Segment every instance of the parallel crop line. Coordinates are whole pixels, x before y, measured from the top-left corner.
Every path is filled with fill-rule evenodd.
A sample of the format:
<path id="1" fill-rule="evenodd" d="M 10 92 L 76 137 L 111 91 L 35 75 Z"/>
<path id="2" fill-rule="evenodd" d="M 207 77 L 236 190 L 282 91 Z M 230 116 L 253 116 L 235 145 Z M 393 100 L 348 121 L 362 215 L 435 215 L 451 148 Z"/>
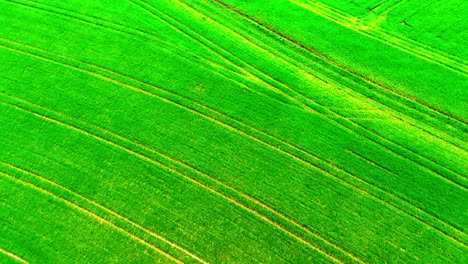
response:
<path id="1" fill-rule="evenodd" d="M 203 59 L 207 61 L 207 64 L 222 67 L 205 56 L 201 56 L 197 53 L 196 55 L 189 50 L 178 46 L 176 51 L 172 51 L 174 45 L 168 41 L 164 40 L 159 36 L 141 29 L 135 28 L 122 24 L 96 17 L 86 14 L 82 14 L 69 10 L 63 8 L 57 7 L 42 3 L 39 3 L 31 0 L 27 0 L 28 4 L 13 0 L 4 0 L 27 8 L 29 8 L 46 12 L 51 13 L 55 15 L 60 16 L 79 21 L 79 22 L 91 25 L 96 27 L 103 28 L 114 31 L 144 40 L 149 44 L 154 45 L 162 49 L 187 59 L 192 59 L 187 54 L 197 58 L 203 57 Z M 234 73 L 239 74 L 230 69 L 225 69 Z"/>
<path id="2" fill-rule="evenodd" d="M 437 166 L 441 166 L 445 169 L 450 171 L 455 174 L 455 177 L 459 176 L 457 172 L 451 171 L 451 169 L 443 166 L 426 157 L 421 154 L 409 149 L 406 147 L 378 134 L 374 131 L 365 128 L 360 124 L 340 115 L 340 116 L 349 121 L 355 126 L 362 128 L 365 132 L 369 132 L 371 135 L 392 143 L 398 145 L 398 147 L 405 149 L 411 154 L 418 156 L 433 163 Z M 258 72 L 262 75 L 266 75 L 269 79 L 297 95 L 296 96 L 302 97 L 307 101 L 311 101 L 315 104 L 325 109 L 329 110 L 326 106 L 318 104 L 318 103 L 300 93 L 273 77 L 257 69 L 244 61 L 243 61 L 246 65 L 253 70 Z M 451 176 L 450 178 L 446 177 L 441 173 L 432 169 L 421 163 L 407 157 L 407 156 L 395 151 L 394 149 L 387 147 L 380 143 L 386 149 L 410 160 L 434 173 L 437 177 L 441 177 L 450 182 L 461 187 L 465 187 L 460 184 L 459 180 L 454 180 Z M 320 110 L 315 109 L 294 96 L 290 95 L 283 90 L 271 85 L 267 82 L 268 85 L 275 91 L 301 104 L 313 112 L 321 113 Z M 140 2 L 146 3 L 152 10 L 143 7 L 133 2 L 133 0 L 128 0 L 131 2 L 150 13 L 154 16 L 162 20 L 171 25 L 171 23 L 161 17 L 160 11 L 155 9 L 154 7 L 148 4 L 143 0 Z M 189 31 L 198 36 L 212 45 L 235 57 L 235 56 L 216 44 L 207 39 L 191 29 L 187 27 Z M 208 47 L 208 44 L 203 43 L 197 38 L 192 36 L 194 40 Z M 187 34 L 187 32 L 173 25 L 176 29 Z M 172 18 L 170 18 L 180 25 L 183 24 Z M 362 134 L 356 133 L 359 135 L 370 139 L 369 137 Z M 341 123 L 336 120 L 333 120 L 339 124 Z M 154 12 L 160 13 L 159 16 Z M 347 125 L 340 124 L 345 127 Z M 236 57 L 237 60 L 242 60 Z M 335 111 L 334 114 L 338 114 Z"/>
<path id="3" fill-rule="evenodd" d="M 224 74 L 220 72 L 217 73 L 221 75 L 223 75 L 222 76 L 231 80 L 239 84 L 240 84 L 247 89 L 248 89 L 252 91 L 248 86 L 238 82 L 238 81 L 228 77 Z M 301 103 L 300 101 L 295 98 L 288 95 L 285 95 L 288 97 L 300 103 Z M 272 80 L 279 82 L 283 86 L 285 86 L 285 85 L 275 79 Z M 294 91 L 292 88 L 286 86 L 287 89 Z M 45 11 L 53 12 L 55 11 L 46 10 Z M 100 24 L 96 24 L 94 25 L 101 26 L 101 24 Z M 414 153 L 417 155 L 422 155 L 414 152 L 413 152 Z M 261 92 L 260 93 L 264 95 L 269 96 Z M 90 23 L 89 22 L 85 20 L 84 22 Z M 65 16 L 70 16 L 67 14 L 66 13 Z M 422 158 L 426 158 L 427 160 L 427 156 Z M 13 2 L 17 3 L 18 2 L 12 1 Z M 456 174 L 456 172 L 453 172 L 452 170 L 452 172 Z M 64 15 L 64 14 L 60 14 L 60 15 Z M 356 124 L 356 123 L 352 121 L 352 122 Z M 74 18 L 76 17 L 71 17 Z M 233 65 L 236 66 L 238 65 Z M 269 85 L 268 82 L 267 84 Z M 35 8 L 37 8 L 36 6 Z M 77 19 L 79 19 L 78 17 Z M 82 20 L 81 18 L 80 20 Z M 277 89 L 276 91 L 278 91 Z M 404 146 L 403 148 L 405 148 Z M 401 148 L 401 145 L 400 146 Z"/>
<path id="4" fill-rule="evenodd" d="M 417 164 L 431 172 L 437 177 L 439 177 L 461 188 L 467 188 L 460 182 L 464 182 L 467 179 L 446 166 L 444 166 L 425 156 L 387 138 L 383 136 L 372 130 L 366 128 L 362 126 L 362 125 L 343 116 L 330 109 L 326 106 L 318 103 L 312 99 L 303 95 L 303 94 L 296 91 L 286 85 L 282 84 L 292 90 L 307 101 L 311 102 L 315 105 L 325 109 L 325 111 L 331 111 L 336 114 L 343 119 L 330 119 L 348 129 L 352 132 L 353 130 L 346 125 L 341 122 L 346 119 L 355 128 L 353 129 L 359 128 L 372 137 L 376 137 L 380 140 L 382 140 L 385 142 L 389 142 L 406 151 L 408 153 L 402 154 L 394 149 L 395 147 L 390 148 L 382 143 L 378 142 L 374 139 L 368 138 L 370 137 L 360 133 L 357 134 L 370 140 L 380 145 L 386 149 L 386 150 L 394 153 Z M 433 168 L 430 168 L 420 162 L 408 157 L 408 154 L 412 155 L 416 155 L 416 157 L 427 161 L 432 164 L 436 167 L 441 167 L 446 170 L 455 175 L 448 177 Z M 309 104 L 305 103 L 298 99 L 293 97 L 296 100 L 304 104 L 304 106 L 313 112 L 316 112 L 325 116 L 326 117 L 330 117 L 330 115 L 323 114 L 323 109 L 319 110 L 315 109 Z"/>
<path id="5" fill-rule="evenodd" d="M 387 3 L 383 3 L 381 4 L 377 7 L 372 10 L 377 10 L 377 14 L 379 15 L 383 15 L 387 14 L 399 6 L 408 1 L 406 0 L 395 0 L 391 1 L 387 1 Z"/>
<path id="6" fill-rule="evenodd" d="M 305 102 L 305 107 L 326 117 L 352 132 L 369 140 L 379 145 L 388 151 L 415 163 L 431 172 L 436 176 L 441 178 L 461 188 L 466 189 L 466 177 L 460 174 L 449 167 L 443 165 L 421 153 L 415 151 L 381 134 L 373 129 L 368 128 L 364 125 L 349 118 L 323 104 L 316 101 L 298 92 Z M 428 162 L 432 165 L 431 168 L 427 165 L 416 159 L 420 159 Z M 441 173 L 439 169 L 434 168 L 441 167 L 442 169 L 447 170 L 446 174 Z M 447 172 L 453 173 L 453 176 L 447 177 Z M 414 158 L 409 156 L 414 154 Z M 331 115 L 325 112 L 331 112 Z M 357 131 L 361 129 L 361 133 Z M 310 105 L 310 104 L 315 105 L 315 107 Z"/>
<path id="7" fill-rule="evenodd" d="M 291 96 L 283 90 L 269 83 L 267 79 L 271 81 L 276 81 L 274 78 L 259 70 L 249 63 L 241 59 L 227 50 L 198 33 L 188 26 L 181 23 L 176 19 L 157 9 L 143 0 L 139 0 L 144 4 L 141 5 L 132 0 L 128 0 L 133 4 L 142 9 L 164 23 L 170 26 L 177 31 L 191 38 L 208 49 L 214 54 L 233 66 L 249 78 L 261 85 L 264 85 L 274 92 L 282 96 L 300 104 L 298 100 Z M 244 69 L 243 67 L 250 69 L 252 73 Z"/>
<path id="8" fill-rule="evenodd" d="M 109 70 L 100 68 L 97 66 L 72 59 L 72 61 L 76 61 L 82 64 L 91 67 L 94 71 L 83 69 L 68 63 L 58 61 L 31 53 L 19 50 L 15 50 L 17 51 L 49 61 L 67 66 L 79 71 L 83 71 L 89 74 L 113 83 L 116 83 L 130 89 L 159 99 L 173 104 L 194 113 L 228 129 L 261 143 L 295 159 L 313 168 L 317 168 L 323 171 L 318 165 L 314 165 L 296 155 L 286 151 L 280 148 L 248 134 L 241 130 L 199 111 L 183 105 L 175 101 L 163 96 L 151 93 L 146 90 L 122 82 L 94 72 L 100 70 L 107 73 L 119 75 L 150 87 L 159 91 L 163 91 L 177 97 L 182 97 L 163 89 L 123 75 Z M 384 203 L 387 203 L 390 208 L 394 208 L 401 211 L 406 214 L 412 216 L 416 219 L 453 239 L 462 243 L 457 239 L 438 228 L 435 227 L 416 217 L 402 209 L 372 194 L 377 199 Z M 320 160 L 320 158 L 314 156 L 307 152 L 279 139 L 275 139 L 284 143 L 288 146 L 304 154 Z M 248 128 L 273 138 L 275 138 L 267 134 L 247 125 L 244 125 Z M 351 185 L 345 181 L 341 184 L 349 185 L 353 188 L 362 192 L 361 188 Z M 452 228 L 460 232 L 460 231 L 443 220 L 433 216 L 440 221 L 446 224 Z M 366 182 L 363 180 L 347 172 L 344 172 L 352 176 L 361 182 Z M 369 183 L 368 184 L 392 196 L 391 194 Z M 327 174 L 339 181 L 344 181 L 331 174 Z M 209 108 L 198 103 L 195 104 L 209 110 Z M 41 50 L 42 53 L 50 53 L 45 51 Z M 243 125 L 240 121 L 234 120 L 237 122 Z M 224 115 L 218 112 L 217 112 L 219 115 Z M 67 59 L 62 56 L 59 57 Z M 335 166 L 334 167 L 341 169 Z"/>
<path id="9" fill-rule="evenodd" d="M 454 171 L 450 168 L 441 164 L 436 161 L 429 158 L 424 155 L 413 150 L 380 134 L 373 129 L 367 128 L 359 123 L 331 109 L 324 105 L 310 99 L 306 99 L 311 101 L 315 104 L 325 109 L 325 111 L 329 111 L 336 115 L 338 119 L 335 119 L 334 115 L 327 115 L 330 119 L 343 126 L 349 129 L 355 133 L 371 141 L 394 154 L 410 161 L 433 173 L 436 176 L 448 182 L 465 190 L 467 189 L 466 184 L 466 177 Z M 420 161 L 410 157 L 409 154 L 415 155 L 416 158 L 420 157 L 424 162 L 424 160 L 434 164 L 455 175 L 449 177 L 443 174 L 438 170 L 429 167 Z M 361 129 L 361 133 L 357 131 Z M 347 124 L 347 121 L 352 124 Z"/>
<path id="10" fill-rule="evenodd" d="M 287 64 L 291 64 L 291 61 L 286 60 L 289 57 L 281 52 L 274 53 L 266 47 L 262 47 L 262 46 L 255 43 L 245 35 L 238 33 L 243 29 L 239 28 L 233 29 L 223 24 L 221 21 L 217 20 L 205 13 L 203 13 L 192 6 L 182 1 L 178 0 L 177 2 L 184 6 L 188 10 L 190 10 L 198 14 L 202 14 L 207 17 L 211 19 L 211 20 L 238 37 L 239 37 L 256 47 L 267 53 L 271 54 L 280 59 Z M 315 78 L 317 82 L 324 83 L 328 83 L 329 78 L 322 74 L 317 71 L 306 71 Z M 282 86 L 286 86 L 284 84 L 270 75 L 253 66 L 251 66 L 254 70 L 274 81 Z M 274 48 L 263 42 L 259 39 L 252 36 L 251 37 L 262 43 L 266 46 L 270 47 L 271 49 L 275 49 Z M 238 59 L 240 60 L 247 64 L 244 60 Z M 315 64 L 318 66 L 323 67 L 322 65 Z M 300 68 L 296 65 L 293 65 L 297 68 Z M 295 101 L 299 102 L 296 98 Z M 272 85 L 268 83 L 270 87 Z"/>
<path id="11" fill-rule="evenodd" d="M 260 45 L 256 43 L 251 39 L 249 39 L 247 35 L 238 33 L 243 30 L 239 27 L 234 30 L 230 27 L 222 24 L 219 19 L 217 20 L 205 13 L 203 13 L 206 16 L 233 33 L 242 38 L 253 45 L 269 53 L 280 59 L 284 62 L 294 66 L 298 69 L 302 70 L 326 84 L 340 85 L 337 81 L 333 80 L 322 73 L 318 72 L 316 68 L 313 69 L 309 66 L 301 63 L 291 57 L 286 55 L 282 52 L 252 35 L 251 38 L 252 38 L 261 43 Z M 408 113 L 404 113 L 388 106 L 382 102 L 376 100 L 372 98 L 367 98 L 376 103 L 387 107 L 392 110 L 409 117 Z M 456 144 L 442 137 L 438 137 L 441 140 L 455 147 L 460 149 L 467 150 L 465 147 L 456 145 Z M 201 15 L 201 12 L 194 7 L 186 3 L 182 2 L 182 3 L 186 8 L 190 8 L 197 12 Z M 405 124 L 411 125 L 411 121 L 400 119 L 401 121 L 407 123 Z M 363 92 L 352 89 L 357 93 L 361 95 L 366 96 Z M 437 137 L 431 132 L 420 128 L 422 130 L 432 135 Z M 315 62 L 313 62 L 315 66 L 324 67 L 323 65 L 319 65 Z M 396 117 L 393 113 L 390 115 Z M 343 78 L 345 76 L 339 75 Z M 436 128 L 431 126 L 434 130 Z M 263 44 L 263 47 L 259 46 Z"/>
<path id="12" fill-rule="evenodd" d="M 295 0 L 288 0 L 291 2 L 316 14 L 339 24 L 356 32 L 374 39 L 401 50 L 430 62 L 438 64 L 460 74 L 467 76 L 468 74 L 468 67 L 465 63 L 460 63 L 450 58 L 443 56 L 442 54 L 433 52 L 420 47 L 415 47 L 401 39 L 393 37 L 381 30 L 369 29 L 363 28 L 365 25 L 356 24 L 356 23 L 342 15 L 338 12 L 329 7 L 324 7 L 319 5 L 313 1 L 307 0 L 306 3 Z"/>
<path id="13" fill-rule="evenodd" d="M 70 19 L 77 20 L 83 23 L 92 25 L 96 27 L 103 28 L 143 39 L 149 44 L 153 44 L 165 50 L 170 50 L 175 46 L 167 40 L 163 40 L 159 35 L 137 28 L 104 19 L 87 14 L 83 14 L 67 9 L 33 1 L 31 0 L 26 0 L 28 4 L 13 0 L 4 0 L 24 7 L 51 13 L 58 16 L 62 16 Z M 218 67 L 222 67 L 203 54 L 195 54 L 186 48 L 183 48 L 183 53 L 178 53 L 176 54 L 185 58 L 190 58 L 192 57 L 182 55 L 188 54 L 198 58 L 202 57 L 203 59 L 207 61 L 207 64 L 214 65 Z M 241 73 L 236 72 L 231 68 L 227 68 L 225 69 L 239 75 Z M 222 58 L 218 53 L 212 53 L 221 58 Z M 182 47 L 178 45 L 177 49 L 182 49 Z M 231 66 L 227 64 L 223 66 Z"/>
<path id="14" fill-rule="evenodd" d="M 95 206 L 109 214 L 133 226 L 147 234 L 169 245 L 174 248 L 183 252 L 187 255 L 201 263 L 209 263 L 177 244 L 158 234 L 151 231 L 126 217 L 95 201 L 85 197 L 63 186 L 44 177 L 30 171 L 21 168 L 9 163 L 0 160 L 0 163 L 7 167 L 35 177 L 39 179 L 68 193 Z M 28 110 L 22 109 L 22 110 L 38 116 L 50 122 L 53 122 L 53 120 L 46 117 L 37 113 L 34 113 Z"/>
<path id="15" fill-rule="evenodd" d="M 346 151 L 354 156 L 355 156 L 366 161 L 368 163 L 373 165 L 374 166 L 378 167 L 383 170 L 392 175 L 396 174 L 383 166 L 357 153 L 352 150 L 348 149 L 345 149 L 345 151 Z"/>
<path id="16" fill-rule="evenodd" d="M 462 58 L 455 55 L 446 53 L 436 48 L 431 46 L 402 35 L 398 35 L 397 33 L 390 31 L 385 31 L 385 34 L 390 36 L 396 39 L 400 39 L 407 43 L 412 43 L 413 46 L 419 46 L 419 49 L 426 50 L 436 54 L 440 54 L 441 56 L 449 58 L 454 61 L 458 61 L 460 64 L 467 65 L 468 61 Z M 382 30 L 384 30 L 383 27 Z"/>
<path id="17" fill-rule="evenodd" d="M 85 15 L 61 8 L 29 0 L 27 2 L 35 4 L 27 4 L 12 0 L 6 0 L 6 1 L 30 8 L 52 13 L 59 16 L 63 16 L 69 18 L 98 27 L 104 28 L 144 39 L 147 43 L 152 44 L 159 43 L 158 47 L 166 51 L 189 60 L 192 59 L 186 54 L 194 54 L 185 48 L 183 52 L 170 50 L 174 46 L 166 41 L 162 40 L 155 34 L 139 29 L 131 27 L 92 16 Z M 291 104 L 293 103 L 286 100 L 286 96 L 282 95 L 282 91 L 275 88 L 269 89 L 284 97 L 280 99 L 262 91 L 257 91 L 220 71 L 218 69 L 223 69 L 249 82 L 256 82 L 260 86 L 263 84 L 272 88 L 272 86 L 256 76 L 250 73 L 219 52 L 215 50 L 205 43 L 200 42 L 197 38 L 189 34 L 161 17 L 158 17 L 165 23 L 177 31 L 198 42 L 212 54 L 222 59 L 226 63 L 223 67 L 211 60 L 206 56 L 198 54 L 193 57 L 204 58 L 205 67 L 210 66 L 212 71 L 216 71 L 211 68 L 216 68 L 217 74 L 242 86 L 249 91 L 269 97 L 282 103 Z M 227 52 L 231 55 L 227 50 L 221 50 Z M 248 65 L 247 66 L 254 69 L 252 66 Z M 180 23 L 172 18 L 175 22 Z M 150 10 L 144 9 L 150 12 Z"/>
<path id="18" fill-rule="evenodd" d="M 408 107 L 413 109 L 422 113 L 421 110 L 408 106 L 407 103 L 411 103 L 421 107 L 427 111 L 425 114 L 436 118 L 433 114 L 437 114 L 445 117 L 452 121 L 464 126 L 468 125 L 460 119 L 424 104 L 419 102 L 414 99 L 404 96 L 388 88 L 361 75 L 360 74 L 342 66 L 332 60 L 304 45 L 298 42 L 286 35 L 259 21 L 232 7 L 219 0 L 212 0 L 221 6 L 241 16 L 255 24 L 263 28 L 270 33 L 283 39 L 311 55 L 315 58 L 320 58 L 324 62 L 332 66 L 348 73 L 362 81 L 373 87 L 377 87 L 382 90 L 390 94 L 402 99 L 401 103 Z M 388 94 L 384 94 L 384 96 L 391 99 Z M 351 80 L 355 83 L 358 84 L 355 80 Z M 467 129 L 465 127 L 462 131 Z M 454 124 L 449 124 L 452 126 Z"/>
<path id="19" fill-rule="evenodd" d="M 12 253 L 1 248 L 0 247 L 0 252 L 14 259 L 19 262 L 24 264 L 28 264 L 30 262 L 28 262 L 22 258 Z"/>
<path id="20" fill-rule="evenodd" d="M 468 148 L 464 145 L 466 145 L 465 142 L 460 142 L 463 144 L 458 145 L 450 141 L 447 141 L 446 138 L 442 137 L 441 135 L 437 135 L 436 132 L 428 130 L 429 129 L 424 128 L 419 125 L 409 122 L 405 122 L 406 125 L 413 127 L 419 130 L 423 131 L 432 136 L 440 140 L 445 142 L 454 147 L 466 153 L 468 152 Z M 401 118 L 400 121 L 402 121 Z"/>
<path id="21" fill-rule="evenodd" d="M 255 212 L 253 209 L 251 212 Z M 272 147 L 274 147 L 273 145 Z M 273 221 L 272 223 L 274 223 Z M 228 196 L 228 198 L 229 198 L 229 197 Z M 265 216 L 265 218 L 266 218 L 266 217 Z M 268 219 L 268 218 L 267 217 L 267 219 Z"/>
<path id="22" fill-rule="evenodd" d="M 9 179 L 18 182 L 22 184 L 38 191 L 43 194 L 48 195 L 60 201 L 64 202 L 72 208 L 89 216 L 93 218 L 102 223 L 104 223 L 120 232 L 134 240 L 152 249 L 156 252 L 164 256 L 174 262 L 179 263 L 183 263 L 177 259 L 165 252 L 151 244 L 139 237 L 138 237 L 124 229 L 97 215 L 94 213 L 66 199 L 55 194 L 32 183 L 25 181 L 1 171 L 0 170 L 0 174 Z M 37 175 L 33 175 L 41 179 L 49 182 L 49 181 Z M 0 162 L 5 165 L 7 163 Z M 55 182 L 54 185 L 59 186 Z"/>
<path id="23" fill-rule="evenodd" d="M 43 3 L 39 3 L 29 0 L 30 3 L 34 3 L 34 5 L 22 3 L 14 0 L 4 0 L 12 3 L 25 7 L 46 12 L 76 20 L 93 26 L 115 31 L 124 34 L 140 38 L 144 40 L 149 44 L 153 44 L 167 52 L 183 58 L 189 61 L 193 61 L 192 57 L 186 55 L 191 54 L 195 57 L 204 59 L 202 61 L 198 61 L 201 66 L 243 87 L 251 92 L 261 95 L 285 104 L 291 105 L 293 103 L 288 101 L 284 97 L 280 99 L 262 91 L 256 90 L 232 77 L 228 76 L 229 73 L 241 78 L 245 81 L 252 82 L 256 82 L 261 88 L 261 84 L 265 84 L 262 80 L 254 78 L 254 80 L 246 78 L 252 75 L 225 58 L 220 56 L 220 54 L 210 49 L 211 53 L 230 63 L 222 66 L 211 60 L 206 56 L 195 54 L 185 48 L 177 47 L 178 50 L 174 50 L 173 46 L 168 42 L 161 39 L 156 35 L 149 32 L 99 18 L 81 14 L 68 10 L 48 5 Z M 232 67 L 240 71 L 244 71 L 244 73 L 236 72 Z M 223 69 L 228 73 L 222 73 Z M 206 45 L 205 48 L 209 49 Z"/>
<path id="24" fill-rule="evenodd" d="M 302 100 L 310 101 L 314 104 L 326 109 L 343 118 L 347 119 L 355 125 L 360 127 L 381 138 L 395 144 L 404 149 L 412 153 L 417 156 L 421 156 L 422 158 L 427 160 L 450 171 L 455 174 L 458 172 L 453 171 L 449 168 L 438 163 L 422 154 L 409 149 L 408 148 L 389 139 L 381 135 L 375 131 L 372 131 L 355 122 L 350 119 L 345 117 L 339 113 L 331 109 L 324 105 L 322 105 L 300 92 L 297 91 L 288 85 L 276 79 L 272 78 L 275 82 L 296 94 L 299 97 L 304 99 Z M 242 38 L 248 41 L 259 48 L 273 55 L 278 55 L 252 42 L 244 36 L 237 34 L 239 33 L 233 32 Z M 309 109 L 310 106 L 306 103 L 292 95 L 291 99 L 303 104 L 307 108 L 315 113 L 318 109 Z M 338 84 L 333 81 L 331 79 L 330 82 L 334 82 L 336 86 Z M 267 44 L 263 43 L 263 44 L 268 46 Z M 418 164 L 424 167 L 424 165 Z M 319 111 L 319 113 L 324 114 Z M 406 119 L 405 121 L 409 123 Z M 232 30 L 228 28 L 228 30 Z M 217 23 L 221 24 L 220 22 Z M 226 28 L 228 27 L 223 26 Z"/>
<path id="25" fill-rule="evenodd" d="M 420 218 L 412 214 L 385 200 L 383 200 L 377 196 L 373 194 L 369 194 L 372 199 L 376 199 L 380 200 L 378 202 L 388 206 L 390 208 L 394 209 L 412 217 L 426 225 L 433 228 L 442 234 L 446 235 L 454 241 L 460 241 L 454 237 L 453 237 L 444 231 L 431 225 Z M 420 213 L 428 214 L 429 216 L 433 217 L 445 225 L 447 225 L 453 228 L 451 225 L 438 218 L 429 214 L 423 210 L 405 200 L 402 199 L 392 194 L 380 189 L 378 186 L 373 186 L 372 183 L 367 182 L 361 179 L 357 176 L 350 173 L 341 168 L 334 166 L 337 169 L 347 174 L 356 179 L 361 183 L 368 184 L 383 192 L 388 194 L 391 197 L 395 199 L 400 200 L 407 205 L 415 208 Z M 338 181 L 343 184 L 355 190 L 362 194 L 367 195 L 368 192 L 365 190 L 356 186 L 350 186 L 342 180 L 324 170 L 318 165 L 306 164 L 314 168 L 318 169 L 326 174 L 326 176 Z M 189 165 L 185 164 L 166 156 L 149 147 L 140 144 L 135 142 L 131 142 L 142 148 L 158 155 L 162 155 L 166 158 L 170 159 L 174 162 L 181 164 L 185 167 L 189 167 L 189 169 L 196 170 L 198 174 L 202 174 L 206 177 L 211 178 L 210 176 L 203 173 L 197 170 Z M 233 190 L 249 200 L 259 205 L 259 201 L 253 200 L 248 197 L 243 193 L 214 179 L 211 179 L 218 184 L 224 185 L 223 187 Z M 312 231 L 303 228 L 300 224 L 279 212 L 274 212 L 275 214 L 288 219 L 287 220 L 293 223 L 298 227 L 309 233 Z M 99 129 L 103 130 L 107 133 L 113 134 L 113 136 L 117 137 L 121 140 L 128 140 L 124 138 L 104 129 L 90 125 L 94 127 L 93 129 Z M 320 158 L 311 155 L 300 149 L 296 149 L 306 155 L 315 159 L 320 160 Z M 309 161 L 304 160 L 298 156 L 291 153 L 288 154 L 294 155 L 295 159 L 300 159 L 304 163 L 309 163 Z M 271 207 L 261 204 L 262 207 L 270 211 L 275 211 Z M 267 144 L 276 149 L 282 152 L 286 152 L 285 150 L 279 149 L 273 145 Z M 296 146 L 290 145 L 286 142 L 283 143 L 292 148 L 297 148 Z M 264 134 L 264 133 L 258 130 L 258 133 Z M 44 108 L 40 106 L 36 107 Z M 27 102 L 29 104 L 33 103 Z M 270 135 L 266 135 L 267 137 Z"/>
<path id="26" fill-rule="evenodd" d="M 381 27 L 377 34 L 382 32 L 386 34 L 396 38 L 396 39 L 400 39 L 407 43 L 409 46 L 413 46 L 414 48 L 419 49 L 425 50 L 441 56 L 441 57 L 445 57 L 457 62 L 463 65 L 467 65 L 468 61 L 454 54 L 450 54 L 441 50 L 431 46 L 402 35 L 398 35 L 393 32 Z M 409 0 L 394 0 L 393 3 L 382 5 L 374 9 L 378 11 L 372 13 L 376 13 L 379 17 L 386 16 L 389 12 L 394 10 L 402 4 L 406 3 Z M 332 8 L 328 6 L 326 8 L 335 13 L 340 13 L 347 21 L 351 18 L 348 14 L 344 14 L 339 10 Z M 371 17 L 371 13 L 370 15 L 359 18 L 364 22 Z M 325 5 L 321 8 L 325 9 Z M 380 8 L 383 6 L 383 9 Z"/>
<path id="27" fill-rule="evenodd" d="M 192 183 L 210 192 L 247 211 L 275 227 L 309 247 L 319 252 L 325 256 L 338 263 L 343 263 L 343 262 L 312 244 L 308 241 L 283 227 L 265 216 L 232 198 L 201 182 L 196 179 L 182 173 L 152 158 L 138 152 L 109 140 L 99 135 L 87 131 L 83 129 L 56 119 L 40 114 L 16 105 L 2 102 L 4 104 L 8 105 L 21 111 L 26 112 L 43 119 L 83 134 L 105 143 L 119 149 L 159 167 L 179 176 Z M 317 237 L 320 238 L 325 242 L 331 245 L 334 245 L 332 243 L 322 238 L 316 234 L 313 234 Z M 107 133 L 123 138 L 109 131 Z M 135 145 L 140 143 L 131 142 Z M 173 160 L 172 158 L 168 157 L 166 158 Z M 126 141 L 130 141 L 127 138 Z M 362 263 L 364 262 L 360 261 L 358 262 Z"/>
<path id="28" fill-rule="evenodd" d="M 287 216 L 273 208 L 263 203 L 259 200 L 227 184 L 222 182 L 211 176 L 199 170 L 194 167 L 160 152 L 157 150 L 151 147 L 124 137 L 108 130 L 83 121 L 76 120 L 75 118 L 59 113 L 53 113 L 63 118 L 72 119 L 76 123 L 81 123 L 81 127 L 86 126 L 90 127 L 89 130 L 100 130 L 102 134 L 107 134 L 121 141 L 134 145 L 131 149 L 138 148 L 142 149 L 146 151 L 168 160 L 200 176 L 211 181 L 225 189 L 233 192 L 237 195 L 259 206 L 278 217 L 307 233 L 336 248 L 337 249 L 342 250 L 337 246 L 321 237 L 316 232 L 304 227 L 293 219 Z M 260 142 L 275 150 L 279 150 L 272 145 L 242 131 L 232 126 L 230 130 Z M 19 102 L 45 110 L 49 112 L 56 112 L 51 110 L 24 100 L 8 95 L 7 96 Z M 309 165 L 311 167 L 319 170 L 325 173 L 321 168 Z M 123 146 L 125 144 L 118 144 Z M 299 157 L 295 158 L 299 160 Z M 356 260 L 356 261 L 360 262 L 362 261 Z"/>

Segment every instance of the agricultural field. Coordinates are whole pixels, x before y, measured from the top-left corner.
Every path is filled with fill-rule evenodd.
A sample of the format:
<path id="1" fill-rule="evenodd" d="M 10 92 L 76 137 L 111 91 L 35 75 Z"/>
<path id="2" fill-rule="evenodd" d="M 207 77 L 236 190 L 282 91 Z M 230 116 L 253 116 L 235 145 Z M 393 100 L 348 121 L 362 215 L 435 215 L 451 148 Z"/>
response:
<path id="1" fill-rule="evenodd" d="M 468 263 L 468 133 L 468 2 L 459 0 L 435 1 L 409 0 L 103 0 L 0 0 L 0 263 L 432 263 Z"/>

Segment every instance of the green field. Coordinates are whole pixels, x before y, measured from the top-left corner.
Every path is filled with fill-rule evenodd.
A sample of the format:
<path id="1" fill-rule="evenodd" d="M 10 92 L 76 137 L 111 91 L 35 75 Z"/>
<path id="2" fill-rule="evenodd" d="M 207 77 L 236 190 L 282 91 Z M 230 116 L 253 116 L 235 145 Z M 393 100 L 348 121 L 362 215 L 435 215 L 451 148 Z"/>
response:
<path id="1" fill-rule="evenodd" d="M 434 1 L 408 0 L 125 0 L 0 0 L 0 263 L 376 263 L 468 263 L 468 2 L 460 0 Z"/>

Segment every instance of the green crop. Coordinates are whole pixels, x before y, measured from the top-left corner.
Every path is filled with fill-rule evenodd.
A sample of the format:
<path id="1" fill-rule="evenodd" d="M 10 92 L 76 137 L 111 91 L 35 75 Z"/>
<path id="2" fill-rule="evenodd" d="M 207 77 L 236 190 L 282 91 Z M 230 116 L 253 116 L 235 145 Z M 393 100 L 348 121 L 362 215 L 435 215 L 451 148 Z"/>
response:
<path id="1" fill-rule="evenodd" d="M 468 69 L 466 3 L 462 1 L 425 1 L 199 0 L 105 0 L 101 1 L 5 0 L 0 5 L 0 263 L 166 263 L 465 263 L 468 258 L 467 134 Z"/>

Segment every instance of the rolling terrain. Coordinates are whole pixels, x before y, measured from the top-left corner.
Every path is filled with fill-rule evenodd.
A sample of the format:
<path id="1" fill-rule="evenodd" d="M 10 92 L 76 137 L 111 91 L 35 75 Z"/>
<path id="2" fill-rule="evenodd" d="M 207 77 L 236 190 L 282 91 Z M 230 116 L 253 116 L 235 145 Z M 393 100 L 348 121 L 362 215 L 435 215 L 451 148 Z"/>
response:
<path id="1" fill-rule="evenodd" d="M 330 1 L 294 0 L 111 0 L 90 1 L 34 0 L 0 0 L 0 237 L 0 263 L 418 263 L 467 263 L 468 194 L 467 142 L 468 62 L 468 4 L 458 0 L 425 2 L 420 0 Z"/>

